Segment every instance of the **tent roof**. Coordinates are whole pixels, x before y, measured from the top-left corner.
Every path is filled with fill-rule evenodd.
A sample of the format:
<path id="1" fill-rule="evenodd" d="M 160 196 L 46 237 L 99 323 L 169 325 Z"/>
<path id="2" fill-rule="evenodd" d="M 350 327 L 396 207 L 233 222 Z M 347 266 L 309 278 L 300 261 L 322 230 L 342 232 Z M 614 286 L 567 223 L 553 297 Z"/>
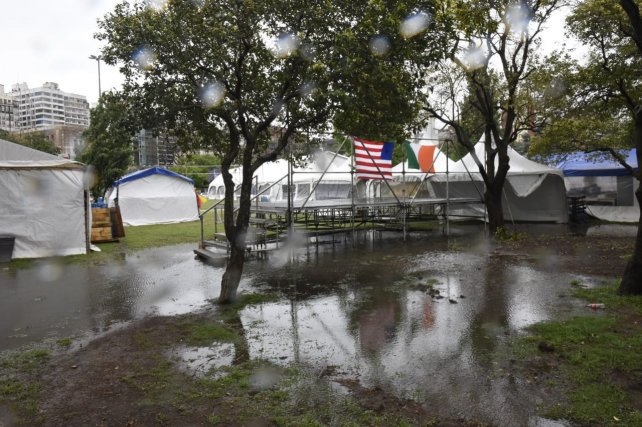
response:
<path id="1" fill-rule="evenodd" d="M 550 173 L 562 176 L 562 171 L 530 160 L 520 154 L 509 146 L 508 149 L 508 154 L 510 161 L 509 175 L 521 174 Z M 466 173 L 466 169 L 472 173 L 479 172 L 478 167 L 473 158 L 471 153 L 469 153 L 450 168 L 450 172 L 457 173 L 457 172 Z M 485 157 L 485 144 L 479 141 L 475 146 L 475 153 L 482 162 Z M 498 161 L 496 156 L 496 166 Z"/>
<path id="2" fill-rule="evenodd" d="M 186 181 L 192 184 L 194 184 L 193 180 L 187 177 L 172 171 L 162 168 L 158 167 L 154 167 L 131 173 L 114 182 L 111 187 L 115 187 L 125 183 L 133 181 L 157 174 L 178 178 Z"/>
<path id="3" fill-rule="evenodd" d="M 565 176 L 624 176 L 629 175 L 628 170 L 624 168 L 621 164 L 614 159 L 610 158 L 608 159 L 598 158 L 593 154 L 582 152 L 575 152 L 568 155 L 564 160 L 557 163 L 557 167 L 563 170 Z M 636 149 L 632 149 L 624 153 L 625 159 L 628 164 L 636 170 L 638 169 L 638 165 L 636 153 Z"/>
<path id="4" fill-rule="evenodd" d="M 75 169 L 83 169 L 84 165 L 80 163 L 17 144 L 6 140 L 0 139 L 0 168 L 33 168 L 44 168 Z"/>

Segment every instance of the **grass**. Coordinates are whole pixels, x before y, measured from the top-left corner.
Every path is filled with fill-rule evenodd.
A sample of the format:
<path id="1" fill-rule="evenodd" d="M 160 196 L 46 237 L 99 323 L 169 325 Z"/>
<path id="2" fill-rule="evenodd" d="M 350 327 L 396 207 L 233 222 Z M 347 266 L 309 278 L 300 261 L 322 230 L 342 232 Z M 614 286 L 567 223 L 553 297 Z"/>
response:
<path id="1" fill-rule="evenodd" d="M 536 324 L 531 329 L 532 335 L 523 340 L 532 355 L 538 353 L 538 348 L 547 348 L 551 352 L 563 375 L 565 381 L 560 384 L 567 389 L 567 400 L 545 410 L 548 417 L 569 419 L 582 425 L 642 426 L 642 413 L 632 398 L 642 381 L 642 296 L 617 296 L 617 283 L 592 289 L 574 289 L 573 295 L 591 302 L 605 303 L 607 308 L 604 316 L 577 317 L 568 320 Z"/>
<path id="2" fill-rule="evenodd" d="M 50 354 L 48 350 L 42 349 L 33 349 L 22 352 L 10 354 L 0 359 L 0 401 L 4 401 L 11 402 L 21 414 L 31 418 L 37 417 L 38 407 L 38 401 L 42 387 L 37 380 L 50 358 Z"/>

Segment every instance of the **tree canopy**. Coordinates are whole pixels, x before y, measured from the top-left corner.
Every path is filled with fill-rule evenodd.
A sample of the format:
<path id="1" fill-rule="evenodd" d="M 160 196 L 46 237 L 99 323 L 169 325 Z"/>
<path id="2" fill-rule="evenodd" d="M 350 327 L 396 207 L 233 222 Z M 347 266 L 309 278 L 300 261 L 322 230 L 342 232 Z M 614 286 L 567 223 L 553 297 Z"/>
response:
<path id="1" fill-rule="evenodd" d="M 587 56 L 581 61 L 572 59 L 567 55 L 557 52 L 548 60 L 550 64 L 543 74 L 543 82 L 549 81 L 543 94 L 557 94 L 557 100 L 548 95 L 540 106 L 553 120 L 533 142 L 530 153 L 543 155 L 573 151 L 613 150 L 635 147 L 634 113 L 642 101 L 642 81 L 638 71 L 642 65 L 642 58 L 632 37 L 633 29 L 625 12 L 617 2 L 602 0 L 586 0 L 578 3 L 567 18 L 567 30 L 578 38 L 587 50 Z"/>
<path id="2" fill-rule="evenodd" d="M 504 183 L 510 166 L 507 152 L 508 146 L 516 141 L 521 133 L 536 126 L 536 117 L 531 105 L 530 87 L 531 77 L 540 65 L 539 57 L 536 51 L 544 24 L 557 9 L 563 4 L 563 0 L 540 0 L 519 2 L 505 1 L 481 2 L 459 0 L 444 3 L 443 19 L 452 23 L 454 36 L 449 41 L 448 52 L 444 59 L 431 67 L 428 96 L 425 112 L 451 127 L 457 139 L 472 155 L 478 167 L 486 188 L 484 197 L 489 217 L 489 230 L 494 231 L 503 225 L 502 194 Z M 473 148 L 482 132 L 485 145 L 486 159 L 483 163 L 474 153 Z"/>
<path id="3" fill-rule="evenodd" d="M 98 105 L 90 111 L 90 126 L 84 133 L 87 145 L 78 158 L 80 161 L 92 166 L 95 174 L 95 182 L 91 193 L 96 197 L 102 196 L 108 187 L 116 180 L 122 177 L 132 163 L 134 150 L 133 139 L 138 126 L 132 119 L 135 115 L 132 111 L 134 105 L 119 94 L 109 92 L 102 95 L 99 100 Z"/>
<path id="4" fill-rule="evenodd" d="M 125 79 L 122 92 L 135 101 L 143 126 L 151 128 L 161 124 L 174 133 L 187 151 L 203 147 L 219 156 L 226 189 L 225 206 L 225 232 L 231 246 L 230 259 L 222 284 L 221 301 L 228 302 L 234 297 L 244 262 L 245 237 L 249 221 L 252 177 L 257 168 L 281 155 L 289 143 L 308 139 L 308 135 L 323 135 L 333 121 L 336 129 L 368 138 L 402 139 L 417 108 L 416 94 L 420 87 L 406 63 L 412 52 L 429 52 L 426 59 L 439 55 L 442 39 L 425 37 L 433 12 L 432 2 L 423 0 L 357 2 L 344 0 L 330 2 L 299 0 L 171 0 L 156 7 L 140 2 L 120 4 L 99 23 L 99 39 L 106 42 L 102 57 L 109 64 L 119 64 Z M 243 166 L 238 212 L 234 216 L 234 185 L 229 170 L 232 164 Z"/>

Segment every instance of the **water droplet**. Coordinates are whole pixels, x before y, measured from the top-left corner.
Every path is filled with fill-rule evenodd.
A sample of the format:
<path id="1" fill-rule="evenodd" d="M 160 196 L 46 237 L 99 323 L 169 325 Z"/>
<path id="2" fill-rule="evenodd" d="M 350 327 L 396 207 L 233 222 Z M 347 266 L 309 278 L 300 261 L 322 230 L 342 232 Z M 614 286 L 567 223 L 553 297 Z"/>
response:
<path id="1" fill-rule="evenodd" d="M 464 52 L 463 56 L 462 61 L 467 70 L 471 71 L 478 69 L 482 67 L 486 64 L 486 56 L 482 48 L 473 44 L 468 47 Z"/>
<path id="2" fill-rule="evenodd" d="M 275 42 L 274 54 L 277 58 L 281 59 L 286 58 L 296 53 L 299 47 L 300 43 L 299 39 L 292 33 L 284 33 L 279 36 Z"/>
<path id="3" fill-rule="evenodd" d="M 38 267 L 36 272 L 39 279 L 44 282 L 52 282 L 57 280 L 61 278 L 63 274 L 64 270 L 63 265 L 56 261 L 46 260 L 41 263 Z"/>
<path id="4" fill-rule="evenodd" d="M 212 108 L 220 106 L 223 103 L 225 95 L 225 88 L 223 84 L 219 82 L 215 81 L 206 84 L 202 87 L 199 94 L 202 104 L 207 108 Z"/>
<path id="5" fill-rule="evenodd" d="M 86 190 L 90 189 L 96 184 L 97 180 L 96 168 L 92 165 L 88 165 L 83 176 L 83 185 Z"/>
<path id="6" fill-rule="evenodd" d="M 565 95 L 568 89 L 568 85 L 566 81 L 562 79 L 558 78 L 554 78 L 549 84 L 544 93 L 544 96 L 549 99 L 556 99 L 561 97 Z"/>
<path id="7" fill-rule="evenodd" d="M 405 39 L 411 38 L 421 33 L 426 30 L 431 20 L 431 16 L 425 12 L 420 12 L 418 13 L 409 15 L 400 25 L 400 33 Z"/>
<path id="8" fill-rule="evenodd" d="M 271 388 L 279 382 L 282 376 L 282 372 L 276 368 L 268 367 L 261 367 L 256 370 L 250 379 L 250 383 L 252 387 L 257 390 L 262 390 Z"/>
<path id="9" fill-rule="evenodd" d="M 522 3 L 514 3 L 508 7 L 506 13 L 505 18 L 506 24 L 511 32 L 516 33 L 522 33 L 526 31 L 528 27 L 530 20 L 531 13 L 527 5 Z"/>
<path id="10" fill-rule="evenodd" d="M 307 97 L 311 95 L 314 91 L 316 89 L 316 85 L 313 83 L 307 82 L 300 85 L 299 90 L 300 93 L 302 97 Z"/>
<path id="11" fill-rule="evenodd" d="M 160 10 L 166 6 L 168 2 L 168 0 L 145 0 L 145 5 L 148 9 L 149 8 L 157 10 Z"/>
<path id="12" fill-rule="evenodd" d="M 369 44 L 370 49 L 373 55 L 380 57 L 387 54 L 391 47 L 390 42 L 386 36 L 382 35 L 377 35 L 372 38 Z"/>
<path id="13" fill-rule="evenodd" d="M 157 59 L 157 54 L 150 48 L 145 46 L 140 48 L 134 53 L 133 58 L 139 68 L 144 70 L 148 70 L 153 67 L 154 63 Z"/>

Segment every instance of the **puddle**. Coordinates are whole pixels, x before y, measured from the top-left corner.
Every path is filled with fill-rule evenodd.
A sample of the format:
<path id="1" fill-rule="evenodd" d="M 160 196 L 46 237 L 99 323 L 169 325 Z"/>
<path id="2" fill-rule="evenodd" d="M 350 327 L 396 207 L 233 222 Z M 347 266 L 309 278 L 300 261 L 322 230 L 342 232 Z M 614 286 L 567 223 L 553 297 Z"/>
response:
<path id="1" fill-rule="evenodd" d="M 500 425 L 557 425 L 535 417 L 534 408 L 547 399 L 533 390 L 527 380 L 512 376 L 506 356 L 511 339 L 536 322 L 577 314 L 602 315 L 599 310 L 587 310 L 584 303 L 569 298 L 573 281 L 592 287 L 595 279 L 562 272 L 557 261 L 546 253 L 533 254 L 540 262 L 492 252 L 479 234 L 480 226 L 451 226 L 453 237 L 446 240 L 437 229 L 433 233 L 410 234 L 405 243 L 398 234 L 360 233 L 354 241 L 346 239 L 290 250 L 264 260 L 247 263 L 240 291 L 275 291 L 284 297 L 280 301 L 247 307 L 239 314 L 247 342 L 247 351 L 251 359 L 267 359 L 282 367 L 294 363 L 317 372 L 333 372 L 329 377 L 357 379 L 363 387 L 378 387 L 418 402 L 443 418 L 473 418 Z M 199 311 L 218 295 L 222 269 L 199 262 L 192 254 L 193 245 L 180 245 L 141 251 L 111 264 L 95 266 L 72 265 L 0 270 L 0 351 L 51 337 L 70 337 L 90 331 L 99 332 L 149 314 L 170 315 Z M 209 347 L 182 347 L 167 355 L 195 375 L 203 375 L 234 363 L 235 349 L 231 343 Z M 279 377 L 279 372 L 259 372 L 252 380 L 254 388 L 270 387 Z M 542 233 L 559 233 L 565 226 L 530 227 Z"/>
<path id="2" fill-rule="evenodd" d="M 0 350 L 12 349 L 50 337 L 71 337 L 88 332 L 98 333 L 107 330 L 114 324 L 139 318 L 149 314 L 170 315 L 195 311 L 207 304 L 206 300 L 218 297 L 220 279 L 223 271 L 203 264 L 194 258 L 192 244 L 144 250 L 108 265 L 58 264 L 54 269 L 51 262 L 36 262 L 34 267 L 26 269 L 0 269 Z"/>
<path id="3" fill-rule="evenodd" d="M 550 269 L 543 270 L 502 257 L 494 257 L 477 250 L 474 242 L 459 242 L 471 251 L 451 252 L 444 250 L 446 243 L 435 237 L 433 242 L 411 241 L 403 245 L 389 241 L 381 242 L 376 252 L 344 247 L 324 248 L 312 257 L 305 253 L 295 256 L 291 265 L 274 269 L 269 262 L 253 267 L 249 283 L 271 288 L 290 296 L 287 300 L 248 307 L 241 312 L 251 358 L 268 360 L 283 365 L 294 363 L 320 370 L 331 366 L 338 377 L 357 378 L 364 387 L 378 387 L 393 391 L 399 396 L 415 400 L 441 416 L 451 418 L 475 418 L 502 425 L 532 423 L 533 408 L 547 397 L 534 395 L 528 381 L 510 375 L 506 358 L 510 339 L 522 333 L 525 327 L 544 320 L 578 314 L 589 314 L 582 303 L 567 296 L 573 276 Z"/>

